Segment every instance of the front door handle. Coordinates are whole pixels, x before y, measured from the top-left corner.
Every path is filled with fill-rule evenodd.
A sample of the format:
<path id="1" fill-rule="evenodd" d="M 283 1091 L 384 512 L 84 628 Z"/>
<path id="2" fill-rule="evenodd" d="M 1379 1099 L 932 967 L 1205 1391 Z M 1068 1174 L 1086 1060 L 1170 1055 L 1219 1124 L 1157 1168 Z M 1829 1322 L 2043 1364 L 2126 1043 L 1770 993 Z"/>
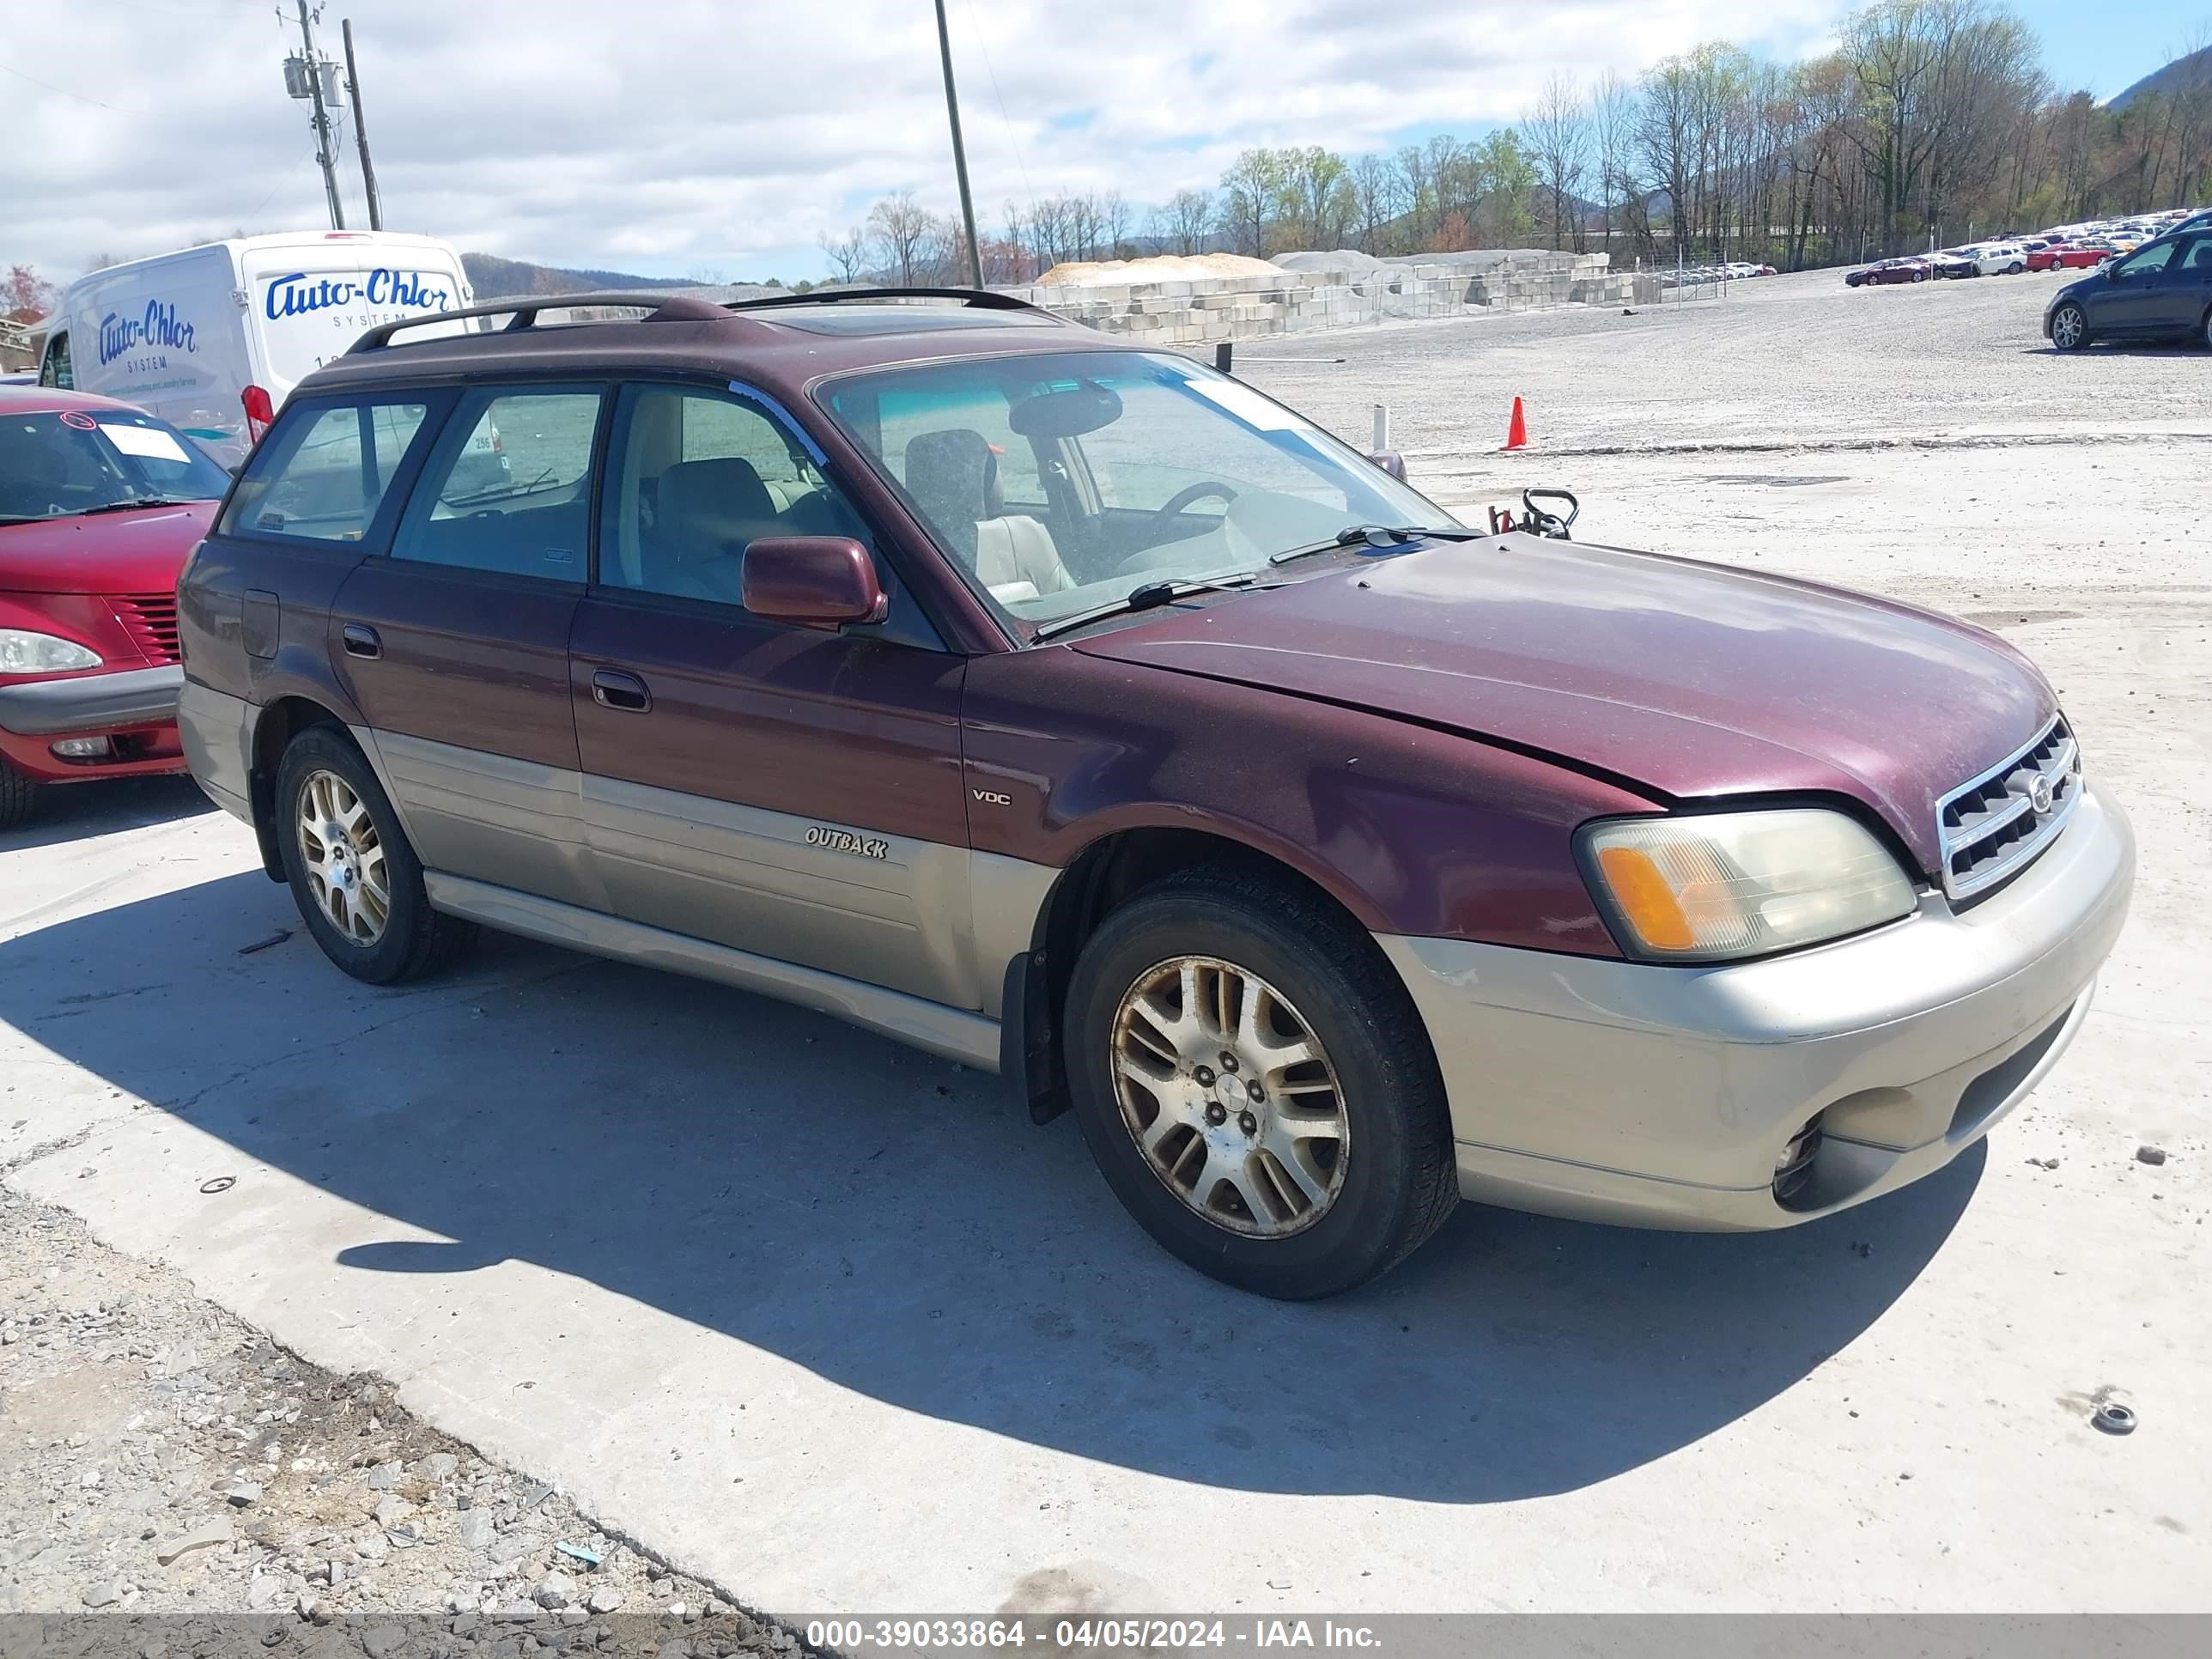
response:
<path id="1" fill-rule="evenodd" d="M 380 658 L 383 653 L 380 637 L 376 629 L 367 625 L 349 623 L 342 627 L 342 640 L 345 653 L 352 657 L 372 659 Z"/>
<path id="2" fill-rule="evenodd" d="M 592 684 L 594 700 L 601 706 L 616 711 L 641 713 L 648 712 L 651 707 L 651 696 L 646 683 L 638 676 L 618 670 L 599 668 L 592 672 Z"/>

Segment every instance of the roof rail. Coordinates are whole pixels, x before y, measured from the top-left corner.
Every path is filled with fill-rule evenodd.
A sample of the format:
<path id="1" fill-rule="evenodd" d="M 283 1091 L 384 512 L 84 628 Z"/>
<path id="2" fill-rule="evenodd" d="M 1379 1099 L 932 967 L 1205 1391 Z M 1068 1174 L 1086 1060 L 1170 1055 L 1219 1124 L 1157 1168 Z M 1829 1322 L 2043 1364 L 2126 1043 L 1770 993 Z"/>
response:
<path id="1" fill-rule="evenodd" d="M 394 335 L 404 330 L 483 317 L 512 316 L 502 332 L 532 328 L 540 312 L 587 307 L 642 308 L 651 313 L 643 321 L 701 321 L 722 319 L 728 314 L 726 307 L 687 295 L 648 292 L 599 292 L 514 297 L 455 310 L 421 313 L 374 326 L 349 348 L 348 356 L 386 349 Z"/>
<path id="2" fill-rule="evenodd" d="M 722 309 L 737 312 L 804 305 L 848 302 L 876 302 L 919 298 L 955 300 L 972 308 L 1013 311 L 1037 311 L 1042 308 L 1012 295 L 976 288 L 906 285 L 892 285 L 811 291 L 726 302 Z"/>

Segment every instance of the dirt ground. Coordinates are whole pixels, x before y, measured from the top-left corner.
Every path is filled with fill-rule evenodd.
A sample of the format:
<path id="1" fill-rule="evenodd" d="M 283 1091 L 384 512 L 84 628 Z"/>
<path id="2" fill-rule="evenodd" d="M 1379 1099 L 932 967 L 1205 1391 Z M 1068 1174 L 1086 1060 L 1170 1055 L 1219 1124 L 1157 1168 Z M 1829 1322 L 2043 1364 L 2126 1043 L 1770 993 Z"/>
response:
<path id="1" fill-rule="evenodd" d="M 0 1619 L 259 1613 L 289 1640 L 505 1641 L 578 1642 L 577 1631 L 699 1651 L 779 1639 L 709 1598 L 776 1613 L 1015 1610 L 2194 1610 L 2211 1606 L 2206 1212 L 2212 1208 L 2212 929 L 2201 904 L 2212 829 L 2212 359 L 2184 349 L 2051 355 L 2037 336 L 2042 277 L 1851 292 L 1820 273 L 1743 283 L 1723 302 L 1391 325 L 1240 348 L 1237 372 L 1363 444 L 1382 400 L 1417 483 L 1466 515 L 1538 482 L 1580 494 L 1579 537 L 1850 583 L 1959 613 L 2005 634 L 2053 674 L 2094 772 L 2133 817 L 2142 860 L 2134 910 L 2075 1049 L 1987 1146 L 1917 1188 L 1824 1223 L 1755 1238 L 1645 1235 L 1463 1208 L 1411 1264 L 1373 1289 L 1316 1310 L 1255 1304 L 1165 1261 L 1111 1205 L 1067 1130 L 1019 1127 L 997 1084 L 756 998 L 506 940 L 441 984 L 378 993 L 341 981 L 313 951 L 240 826 L 163 784 L 62 799 L 0 850 Z M 1525 398 L 1534 448 L 1498 454 L 1512 395 Z M 2124 1440 L 2089 1425 L 2114 1399 L 2142 1415 Z M 229 1534 L 161 1562 L 168 1544 L 216 1522 Z"/>

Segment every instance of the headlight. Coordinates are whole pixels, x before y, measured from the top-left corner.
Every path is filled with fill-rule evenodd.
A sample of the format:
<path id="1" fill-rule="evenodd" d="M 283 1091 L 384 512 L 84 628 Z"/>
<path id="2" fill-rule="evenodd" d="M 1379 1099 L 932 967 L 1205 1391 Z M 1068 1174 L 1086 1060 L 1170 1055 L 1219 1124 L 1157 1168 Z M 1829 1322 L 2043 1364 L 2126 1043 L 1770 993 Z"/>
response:
<path id="1" fill-rule="evenodd" d="M 1860 823 L 1832 810 L 1792 808 L 1722 814 L 1615 820 L 1589 827 L 1583 836 L 1593 881 L 1632 953 L 1666 960 L 1710 961 L 1758 956 L 1844 935 L 1909 915 L 1917 908 L 1916 891 L 1894 858 Z"/>
<path id="2" fill-rule="evenodd" d="M 70 641 L 41 633 L 0 628 L 0 673 L 44 672 L 100 667 L 102 659 L 93 652 Z"/>

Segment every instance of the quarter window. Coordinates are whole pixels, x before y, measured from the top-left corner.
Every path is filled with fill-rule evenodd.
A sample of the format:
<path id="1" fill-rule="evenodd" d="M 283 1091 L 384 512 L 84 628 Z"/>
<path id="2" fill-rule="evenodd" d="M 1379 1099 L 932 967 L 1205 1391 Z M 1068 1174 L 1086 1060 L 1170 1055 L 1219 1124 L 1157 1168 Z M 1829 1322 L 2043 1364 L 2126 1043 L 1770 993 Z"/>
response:
<path id="1" fill-rule="evenodd" d="M 225 534 L 270 535 L 357 543 L 367 536 L 393 477 L 424 428 L 427 404 L 399 400 L 365 400 L 291 406 L 255 452 L 231 500 L 221 528 Z"/>
<path id="2" fill-rule="evenodd" d="M 484 388 L 466 394 L 447 421 L 394 538 L 391 556 L 398 559 L 581 582 L 586 573 L 592 455 L 603 394 L 598 388 Z"/>
<path id="3" fill-rule="evenodd" d="M 743 555 L 750 541 L 764 537 L 842 536 L 871 544 L 865 525 L 789 428 L 762 404 L 744 396 L 678 387 L 641 386 L 625 389 L 610 452 L 612 461 L 605 499 L 598 580 L 603 586 L 734 604 L 741 603 Z"/>

